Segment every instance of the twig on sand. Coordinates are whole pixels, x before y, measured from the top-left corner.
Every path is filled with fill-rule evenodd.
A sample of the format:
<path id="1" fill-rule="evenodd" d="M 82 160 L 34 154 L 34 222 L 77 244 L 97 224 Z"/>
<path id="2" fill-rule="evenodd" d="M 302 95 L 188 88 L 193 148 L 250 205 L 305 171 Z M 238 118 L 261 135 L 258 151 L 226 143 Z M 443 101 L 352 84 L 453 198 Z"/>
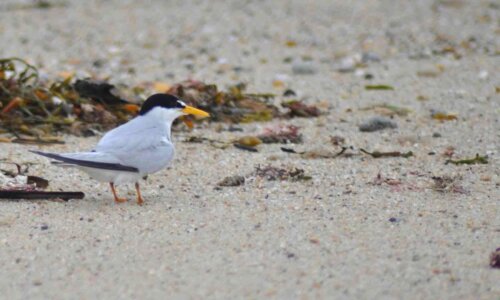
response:
<path id="1" fill-rule="evenodd" d="M 61 192 L 53 191 L 55 192 L 39 191 L 33 191 L 11 190 L 4 190 L 0 192 L 0 199 L 15 200 L 19 200 L 23 199 L 28 200 L 42 200 L 61 199 L 67 201 L 70 199 L 83 199 L 86 195 L 82 192 Z"/>
<path id="2" fill-rule="evenodd" d="M 477 155 L 473 158 L 468 159 L 456 160 L 449 159 L 444 163 L 447 164 L 451 163 L 457 165 L 467 164 L 465 165 L 480 164 L 488 164 L 488 157 L 486 156 L 480 156 L 479 154 L 475 154 Z"/>
<path id="3" fill-rule="evenodd" d="M 407 153 L 397 151 L 387 152 L 378 152 L 380 151 L 369 152 L 364 149 L 360 148 L 360 151 L 373 157 L 373 158 L 392 157 L 401 157 L 408 158 L 414 155 L 412 151 L 406 152 Z"/>
<path id="4" fill-rule="evenodd" d="M 323 153 L 315 151 L 305 151 L 299 152 L 291 148 L 281 147 L 280 149 L 284 152 L 288 153 L 299 154 L 303 156 L 303 157 L 312 158 L 335 158 L 340 156 L 344 154 L 346 150 L 350 148 L 351 147 L 347 147 L 343 146 L 341 150 L 339 152 L 335 153 Z"/>

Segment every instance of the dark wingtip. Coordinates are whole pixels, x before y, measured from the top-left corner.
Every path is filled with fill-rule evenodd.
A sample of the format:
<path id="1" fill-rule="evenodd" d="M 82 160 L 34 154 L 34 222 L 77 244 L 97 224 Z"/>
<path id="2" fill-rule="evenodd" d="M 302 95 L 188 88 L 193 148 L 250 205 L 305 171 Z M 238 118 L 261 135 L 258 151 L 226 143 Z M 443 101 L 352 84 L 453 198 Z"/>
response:
<path id="1" fill-rule="evenodd" d="M 43 156 L 48 157 L 52 157 L 50 156 L 54 154 L 50 153 L 34 150 L 27 150 L 30 152 Z"/>
<path id="2" fill-rule="evenodd" d="M 53 159 L 66 163 L 80 166 L 108 170 L 123 171 L 139 173 L 139 169 L 135 167 L 127 166 L 115 163 L 109 163 L 89 161 L 70 158 L 59 155 L 59 154 L 43 152 L 34 150 L 30 150 L 30 152 Z"/>

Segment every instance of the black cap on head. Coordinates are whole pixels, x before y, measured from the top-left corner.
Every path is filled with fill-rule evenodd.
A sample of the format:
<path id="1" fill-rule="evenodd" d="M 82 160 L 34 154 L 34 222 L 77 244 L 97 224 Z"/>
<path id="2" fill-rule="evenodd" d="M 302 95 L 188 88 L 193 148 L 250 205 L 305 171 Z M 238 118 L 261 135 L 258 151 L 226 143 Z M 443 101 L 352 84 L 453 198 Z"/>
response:
<path id="1" fill-rule="evenodd" d="M 171 108 L 177 108 L 181 109 L 186 106 L 180 101 L 180 99 L 173 95 L 167 94 L 154 94 L 147 99 L 142 105 L 140 110 L 139 115 L 143 115 L 151 110 L 156 107 Z"/>

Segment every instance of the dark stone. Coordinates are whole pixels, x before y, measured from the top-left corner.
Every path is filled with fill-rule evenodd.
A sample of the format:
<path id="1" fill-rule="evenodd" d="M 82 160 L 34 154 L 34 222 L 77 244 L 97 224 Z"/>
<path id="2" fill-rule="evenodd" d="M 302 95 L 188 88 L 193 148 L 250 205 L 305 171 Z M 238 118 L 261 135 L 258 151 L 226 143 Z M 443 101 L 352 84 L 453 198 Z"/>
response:
<path id="1" fill-rule="evenodd" d="M 387 129 L 393 129 L 397 128 L 397 124 L 394 122 L 388 119 L 381 117 L 374 117 L 359 125 L 359 130 L 363 132 L 372 132 Z"/>

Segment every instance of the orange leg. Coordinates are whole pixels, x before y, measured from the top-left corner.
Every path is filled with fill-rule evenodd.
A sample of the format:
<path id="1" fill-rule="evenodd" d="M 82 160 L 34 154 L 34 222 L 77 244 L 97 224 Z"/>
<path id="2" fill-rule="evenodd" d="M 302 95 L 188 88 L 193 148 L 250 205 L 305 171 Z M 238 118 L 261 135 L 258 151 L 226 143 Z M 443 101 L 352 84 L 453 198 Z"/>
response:
<path id="1" fill-rule="evenodd" d="M 110 182 L 110 186 L 113 194 L 114 195 L 114 199 L 116 203 L 122 203 L 127 201 L 127 199 L 125 198 L 120 198 L 118 197 L 115 189 L 114 184 L 113 182 Z"/>
<path id="2" fill-rule="evenodd" d="M 144 202 L 144 200 L 141 195 L 139 183 L 137 182 L 136 181 L 135 185 L 137 196 L 137 203 L 138 205 L 142 205 Z"/>

